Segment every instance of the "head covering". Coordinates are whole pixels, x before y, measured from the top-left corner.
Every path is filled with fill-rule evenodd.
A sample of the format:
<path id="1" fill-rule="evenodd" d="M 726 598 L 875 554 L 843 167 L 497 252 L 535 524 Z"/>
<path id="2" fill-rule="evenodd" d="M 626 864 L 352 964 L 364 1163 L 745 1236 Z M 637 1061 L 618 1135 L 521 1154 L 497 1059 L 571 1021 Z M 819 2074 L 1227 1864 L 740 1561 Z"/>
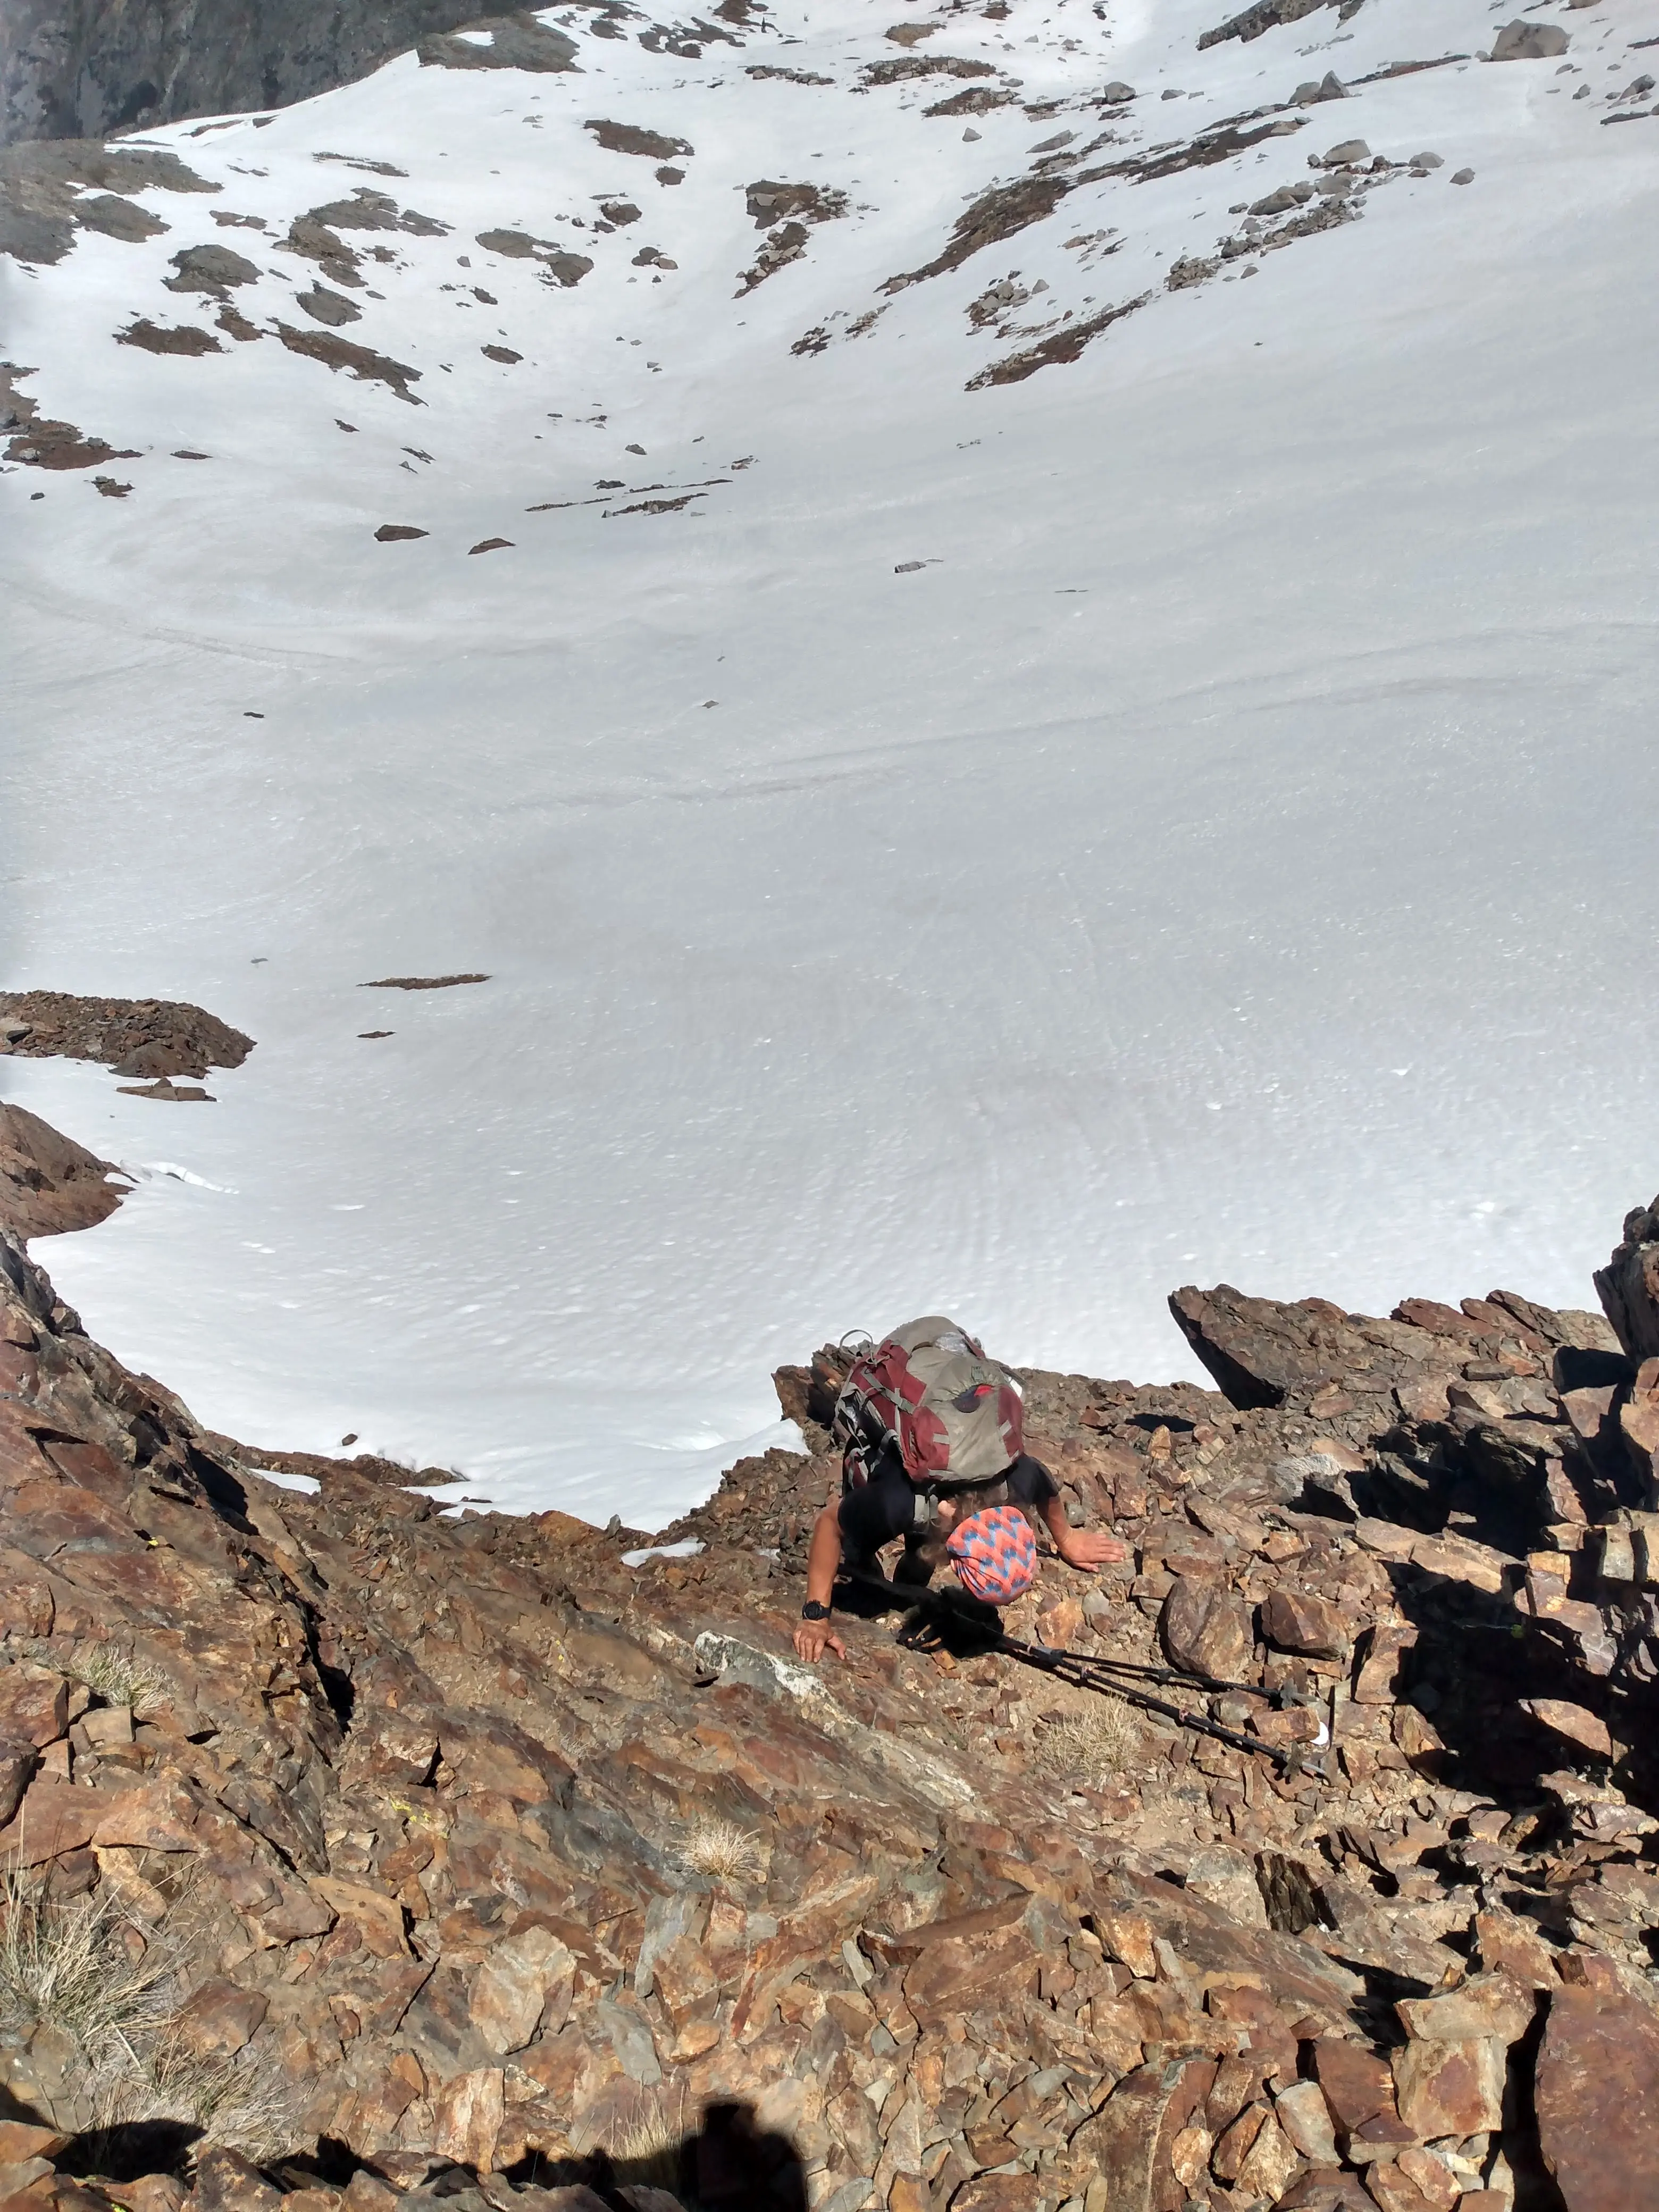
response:
<path id="1" fill-rule="evenodd" d="M 1017 1506 L 1001 1505 L 978 1511 L 962 1522 L 947 1538 L 947 1548 L 963 1588 L 974 1598 L 998 1606 L 1009 1604 L 1031 1587 L 1036 1577 L 1036 1547 L 1033 1531 L 1024 1514 Z"/>

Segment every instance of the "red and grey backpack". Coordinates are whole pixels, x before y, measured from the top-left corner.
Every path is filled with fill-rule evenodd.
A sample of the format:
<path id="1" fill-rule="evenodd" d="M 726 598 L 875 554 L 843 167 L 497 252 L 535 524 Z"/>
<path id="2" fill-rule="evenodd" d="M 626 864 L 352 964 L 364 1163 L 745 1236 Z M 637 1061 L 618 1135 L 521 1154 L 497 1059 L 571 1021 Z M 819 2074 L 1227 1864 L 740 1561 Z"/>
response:
<path id="1" fill-rule="evenodd" d="M 1006 1372 L 988 1359 L 980 1343 L 947 1317 L 928 1316 L 909 1322 L 856 1355 L 836 1401 L 831 1434 L 842 1449 L 844 1483 L 855 1489 L 873 1478 L 879 1462 L 896 1456 L 903 1474 L 920 1489 L 970 1487 L 1000 1477 L 1023 1451 L 1023 1404 L 1018 1388 Z"/>

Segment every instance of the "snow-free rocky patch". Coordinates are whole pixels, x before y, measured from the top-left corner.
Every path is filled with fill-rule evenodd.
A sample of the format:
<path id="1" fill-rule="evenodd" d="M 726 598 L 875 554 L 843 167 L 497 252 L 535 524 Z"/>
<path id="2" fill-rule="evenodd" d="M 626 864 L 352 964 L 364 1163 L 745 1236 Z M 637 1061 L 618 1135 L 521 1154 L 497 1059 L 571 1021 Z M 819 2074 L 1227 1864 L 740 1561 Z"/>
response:
<path id="1" fill-rule="evenodd" d="M 256 1451 L 202 1428 L 176 1397 L 89 1340 L 10 1231 L 0 1237 L 0 1847 L 9 1854 L 0 1990 L 9 2201 L 18 2212 L 1088 2212 L 1120 2206 L 1404 2212 L 1551 2200 L 1574 2212 L 1624 2212 L 1659 2187 L 1652 2133 L 1631 2121 L 1659 2092 L 1653 1685 L 1659 1675 L 1658 1363 L 1632 1356 L 1659 1333 L 1659 1205 L 1632 1212 L 1602 1285 L 1620 1325 L 1500 1290 L 1455 1306 L 1410 1298 L 1387 1318 L 1188 1287 L 1171 1303 L 1220 1390 L 1024 1372 L 1028 1441 L 1055 1472 L 1071 1517 L 1116 1527 L 1133 1557 L 1088 1579 L 1048 1557 L 1008 1624 L 1030 1648 L 1184 1670 L 1159 1715 L 994 1653 L 896 1642 L 890 1620 L 842 1610 L 847 1657 L 809 1668 L 789 1648 L 809 1528 L 837 1473 L 823 1427 L 848 1358 L 833 1346 L 776 1375 L 778 1396 L 812 1450 L 748 1458 L 659 1544 L 622 1525 L 443 1507 L 381 1462 Z M 1236 1742 L 1170 1722 L 1170 1698 Z"/>

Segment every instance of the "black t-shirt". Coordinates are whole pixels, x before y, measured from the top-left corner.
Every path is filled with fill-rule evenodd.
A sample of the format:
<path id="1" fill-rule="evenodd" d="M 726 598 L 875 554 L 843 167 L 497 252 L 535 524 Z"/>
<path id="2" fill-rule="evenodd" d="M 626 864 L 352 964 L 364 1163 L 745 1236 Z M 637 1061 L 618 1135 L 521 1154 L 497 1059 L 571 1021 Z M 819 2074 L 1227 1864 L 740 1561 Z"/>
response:
<path id="1" fill-rule="evenodd" d="M 866 1561 L 881 1547 L 917 1527 L 915 1509 L 919 1491 L 891 1455 L 879 1462 L 875 1479 L 845 1495 L 838 1509 L 838 1521 L 845 1553 L 854 1561 Z M 1057 1487 L 1048 1470 L 1030 1455 L 1022 1455 L 1012 1465 L 1006 1478 L 1011 1501 L 1036 1510 L 1057 1495 Z M 975 1510 L 971 1490 L 959 1494 L 965 1516 Z"/>

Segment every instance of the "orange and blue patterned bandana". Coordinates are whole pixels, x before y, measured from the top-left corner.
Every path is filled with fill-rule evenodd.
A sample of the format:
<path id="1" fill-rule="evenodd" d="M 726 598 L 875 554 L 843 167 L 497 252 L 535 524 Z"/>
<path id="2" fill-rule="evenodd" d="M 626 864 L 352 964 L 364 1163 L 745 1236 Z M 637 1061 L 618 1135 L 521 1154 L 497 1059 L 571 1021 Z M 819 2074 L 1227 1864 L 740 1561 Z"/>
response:
<path id="1" fill-rule="evenodd" d="M 1034 1533 L 1025 1515 L 1016 1507 L 1004 1504 L 978 1512 L 963 1522 L 947 1538 L 947 1547 L 962 1587 L 973 1597 L 994 1605 L 1008 1605 L 1030 1588 L 1036 1577 L 1036 1547 Z"/>

